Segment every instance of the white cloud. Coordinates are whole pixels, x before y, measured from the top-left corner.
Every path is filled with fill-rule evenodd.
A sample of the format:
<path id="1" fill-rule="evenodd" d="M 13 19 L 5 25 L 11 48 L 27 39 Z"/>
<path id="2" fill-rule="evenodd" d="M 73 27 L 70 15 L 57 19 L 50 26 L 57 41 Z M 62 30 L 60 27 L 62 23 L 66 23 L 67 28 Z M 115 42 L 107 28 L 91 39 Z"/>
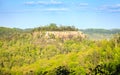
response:
<path id="1" fill-rule="evenodd" d="M 88 3 L 81 3 L 78 5 L 83 6 L 88 6 Z"/>
<path id="2" fill-rule="evenodd" d="M 111 12 L 120 12 L 120 9 L 116 10 L 108 10 Z"/>
<path id="3" fill-rule="evenodd" d="M 38 5 L 43 6 L 45 7 L 41 7 L 38 9 L 34 9 L 26 10 L 26 12 L 29 11 L 33 11 L 34 12 L 38 11 L 51 12 L 64 12 L 70 10 L 66 7 L 64 7 L 64 3 L 60 1 L 56 0 L 50 0 L 48 1 L 44 0 L 40 0 L 38 1 L 32 1 L 24 2 L 25 5 Z"/>
<path id="4" fill-rule="evenodd" d="M 28 2 L 24 2 L 24 4 L 28 5 L 32 5 L 36 3 L 34 1 L 30 1 Z"/>
<path id="5" fill-rule="evenodd" d="M 25 2 L 24 4 L 29 5 L 59 5 L 63 4 L 63 2 L 51 0 L 52 1 L 38 1 L 34 2 L 36 1 Z"/>
<path id="6" fill-rule="evenodd" d="M 35 3 L 45 5 L 49 5 L 56 4 L 54 5 L 61 4 L 62 4 L 62 2 L 58 2 L 54 1 L 48 2 L 43 1 L 39 1 Z"/>
<path id="7" fill-rule="evenodd" d="M 78 4 L 74 6 L 77 7 L 73 9 L 77 10 L 84 11 L 89 11 L 90 9 L 89 4 L 87 3 L 78 3 Z"/>
<path id="8" fill-rule="evenodd" d="M 51 11 L 52 12 L 56 11 L 54 12 L 62 12 L 60 11 L 64 12 L 62 11 L 68 11 L 70 9 L 63 7 L 64 3 L 60 1 L 53 0 L 47 1 L 41 0 L 43 1 L 34 1 L 26 2 L 23 4 L 28 5 L 37 5 L 46 6 L 42 8 L 41 7 L 39 11 L 43 11 L 47 12 Z M 34 10 L 37 11 L 39 10 Z M 49 4 L 49 8 L 48 6 Z M 59 6 L 60 5 L 62 6 Z M 33 10 L 33 9 L 32 8 L 32 10 Z"/>
<path id="9" fill-rule="evenodd" d="M 4 11 L 0 11 L 0 13 L 27 13 L 40 12 L 66 12 L 70 10 L 67 8 L 59 8 L 55 7 L 57 8 L 40 8 L 32 9 L 28 9 L 16 10 L 10 10 Z"/>
<path id="10" fill-rule="evenodd" d="M 66 8 L 49 8 L 45 9 L 45 11 L 68 11 L 70 9 Z"/>
<path id="11" fill-rule="evenodd" d="M 120 9 L 120 4 L 115 4 L 117 5 L 112 5 L 108 7 L 111 9 Z"/>
<path id="12" fill-rule="evenodd" d="M 120 12 L 120 4 L 116 4 L 114 5 L 102 5 L 102 6 L 97 9 L 101 11 L 114 12 Z"/>

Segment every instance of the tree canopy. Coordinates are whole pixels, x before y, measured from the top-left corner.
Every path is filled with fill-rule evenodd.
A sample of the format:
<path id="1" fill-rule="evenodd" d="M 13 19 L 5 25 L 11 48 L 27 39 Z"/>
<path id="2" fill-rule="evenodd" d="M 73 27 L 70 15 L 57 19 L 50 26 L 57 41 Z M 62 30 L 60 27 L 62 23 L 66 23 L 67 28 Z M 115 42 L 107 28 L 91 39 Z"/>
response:
<path id="1" fill-rule="evenodd" d="M 78 29 L 73 26 L 57 26 L 55 23 L 51 23 L 51 24 L 44 26 L 38 27 L 33 29 L 33 31 L 78 31 Z"/>
<path id="2" fill-rule="evenodd" d="M 48 38 L 44 38 L 44 36 L 40 36 L 38 33 L 36 38 L 32 33 L 33 32 L 22 32 L 18 33 L 18 30 L 16 30 L 9 28 L 1 28 L 0 31 L 0 37 L 2 37 L 0 40 L 0 75 L 119 75 L 120 73 L 120 34 L 118 33 L 113 36 L 110 40 L 105 39 L 97 40 L 84 39 L 80 39 L 80 37 L 66 40 L 55 38 L 54 37 Z M 11 36 L 12 32 L 16 34 L 10 38 L 12 39 L 7 38 L 5 39 L 2 35 L 4 34 L 5 37 L 8 37 L 9 31 Z M 58 27 L 54 24 L 51 24 L 49 28 L 53 29 Z M 44 35 L 44 32 L 41 34 Z"/>

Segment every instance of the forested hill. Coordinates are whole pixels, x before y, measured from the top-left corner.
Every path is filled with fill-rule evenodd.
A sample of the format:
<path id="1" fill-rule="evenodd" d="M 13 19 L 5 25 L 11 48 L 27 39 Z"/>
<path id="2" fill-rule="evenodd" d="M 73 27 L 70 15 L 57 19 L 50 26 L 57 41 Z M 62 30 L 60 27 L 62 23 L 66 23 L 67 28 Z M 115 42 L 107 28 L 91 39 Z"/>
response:
<path id="1" fill-rule="evenodd" d="M 13 36 L 14 34 L 22 32 L 22 30 L 17 28 L 10 28 L 4 27 L 0 27 L 0 39 L 5 38 L 3 39 L 7 39 Z"/>
<path id="2" fill-rule="evenodd" d="M 94 34 L 92 33 L 101 34 L 113 34 L 120 33 L 120 29 L 108 29 L 110 30 L 106 29 L 80 29 L 81 31 L 87 34 Z"/>
<path id="3" fill-rule="evenodd" d="M 78 29 L 73 26 L 57 26 L 56 24 L 52 23 L 48 25 L 47 25 L 34 28 L 28 29 L 30 28 L 26 29 L 13 28 L 1 27 L 0 28 L 0 39 L 3 39 L 1 40 L 5 39 L 10 40 L 14 38 L 17 39 L 15 38 L 20 38 L 20 36 L 24 36 L 25 37 L 24 35 L 29 36 L 27 35 L 31 35 L 31 37 L 38 36 L 36 37 L 40 37 L 44 35 L 45 36 L 49 35 L 51 37 L 52 36 L 53 37 L 54 36 L 55 37 L 57 36 L 55 35 L 62 34 L 56 37 L 63 37 L 61 38 L 63 38 L 67 36 L 68 37 L 73 37 L 75 35 L 79 36 L 78 35 L 82 33 L 80 31 L 79 33 Z M 44 31 L 45 33 L 46 34 L 43 33 Z M 61 31 L 63 32 L 58 32 Z M 73 32 L 74 30 L 75 32 Z M 76 32 L 77 30 L 78 32 Z"/>
<path id="4" fill-rule="evenodd" d="M 111 38 L 113 34 L 120 33 L 120 29 L 108 29 L 110 30 L 106 29 L 91 29 L 93 28 L 89 29 L 79 29 L 73 26 L 57 26 L 56 24 L 52 23 L 48 25 L 47 25 L 34 28 L 28 29 L 30 28 L 26 29 L 13 28 L 1 27 L 0 28 L 0 40 L 2 38 L 6 39 L 4 38 L 10 39 L 10 38 L 20 34 L 28 33 L 32 33 L 44 31 L 57 31 L 58 33 L 58 31 L 62 32 L 60 31 L 64 32 L 73 31 L 78 32 L 79 31 L 83 33 L 84 34 L 86 34 L 89 39 L 99 40 L 100 39 L 110 39 Z"/>
<path id="5" fill-rule="evenodd" d="M 56 27 L 56 25 L 51 25 L 49 26 L 41 27 L 30 29 L 22 29 L 12 28 L 0 27 L 0 75 L 119 75 L 120 73 L 120 34 L 115 34 L 114 37 L 110 38 L 110 40 L 103 39 L 94 41 L 86 38 L 85 39 L 80 37 L 72 38 L 71 34 L 77 35 L 76 34 L 76 32 L 81 32 L 77 30 L 76 29 L 76 28 L 69 26 Z M 49 38 L 43 37 L 46 36 L 45 33 L 51 33 L 59 35 L 59 33 L 61 34 L 69 35 L 69 39 L 64 40 L 62 39 L 66 36 L 62 35 L 64 37 L 60 38 L 56 38 L 52 35 L 48 35 L 51 37 Z M 43 33 L 42 34 L 42 35 L 39 34 Z M 116 32 L 117 33 L 120 31 Z"/>
<path id="6" fill-rule="evenodd" d="M 10 40 L 12 38 L 16 38 L 17 35 L 20 35 L 24 33 L 28 33 L 32 31 L 30 29 L 26 29 L 12 28 L 4 27 L 0 27 L 0 39 L 3 39 L 1 40 L 6 39 L 6 40 L 9 39 Z"/>
<path id="7" fill-rule="evenodd" d="M 89 39 L 96 40 L 107 39 L 111 39 L 112 38 L 114 34 L 119 33 L 120 33 L 120 29 L 94 29 L 90 28 L 92 29 L 80 29 L 80 31 L 81 31 L 85 34 L 87 34 Z"/>

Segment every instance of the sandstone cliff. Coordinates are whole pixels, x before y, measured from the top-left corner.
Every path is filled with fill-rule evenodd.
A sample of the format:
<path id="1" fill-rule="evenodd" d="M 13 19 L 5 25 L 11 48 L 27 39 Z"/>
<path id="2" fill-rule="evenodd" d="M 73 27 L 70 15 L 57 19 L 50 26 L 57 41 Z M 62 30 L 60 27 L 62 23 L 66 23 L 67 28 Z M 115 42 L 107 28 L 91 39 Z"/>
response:
<path id="1" fill-rule="evenodd" d="M 35 39 L 36 37 L 39 38 L 44 37 L 50 39 L 58 38 L 65 39 L 77 38 L 78 37 L 85 38 L 87 36 L 80 31 L 46 31 L 42 32 L 34 32 L 33 35 Z"/>

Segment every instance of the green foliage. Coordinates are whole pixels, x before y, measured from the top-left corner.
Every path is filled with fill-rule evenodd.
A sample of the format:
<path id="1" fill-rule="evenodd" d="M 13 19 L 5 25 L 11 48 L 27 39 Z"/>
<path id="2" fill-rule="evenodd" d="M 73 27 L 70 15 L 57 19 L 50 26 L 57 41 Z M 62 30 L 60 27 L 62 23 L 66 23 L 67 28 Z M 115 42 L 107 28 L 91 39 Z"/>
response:
<path id="1" fill-rule="evenodd" d="M 57 26 L 56 24 L 52 23 L 50 25 L 38 27 L 33 29 L 33 31 L 78 31 L 78 29 L 73 26 Z"/>
<path id="2" fill-rule="evenodd" d="M 70 73 L 70 71 L 66 68 L 68 67 L 62 66 L 57 67 L 59 68 L 55 68 L 55 75 L 69 75 Z"/>
<path id="3" fill-rule="evenodd" d="M 120 64 L 106 63 L 104 64 L 98 65 L 92 70 L 91 70 L 90 74 L 94 75 L 98 75 L 96 74 L 101 75 L 119 75 L 120 73 Z"/>
<path id="4" fill-rule="evenodd" d="M 109 30 L 105 29 L 94 29 L 90 28 L 92 29 L 81 29 L 81 31 L 83 31 L 85 33 L 90 33 L 91 34 L 95 33 L 106 34 L 115 34 L 119 32 L 120 32 L 120 29 L 113 29 Z"/>
<path id="5" fill-rule="evenodd" d="M 80 31 L 81 31 L 86 34 L 87 34 L 89 39 L 96 40 L 98 40 L 101 39 L 99 40 L 104 39 L 110 39 L 111 38 L 113 34 L 120 33 L 120 29 L 108 29 L 110 30 L 106 29 L 94 29 L 90 28 L 92 29 L 80 29 Z"/>
<path id="6" fill-rule="evenodd" d="M 78 38 L 75 38 L 67 40 L 62 41 L 62 40 L 57 39 L 52 35 L 49 36 L 52 38 L 54 38 L 55 39 L 47 39 L 41 36 L 44 36 L 44 31 L 41 35 L 37 35 L 37 37 L 34 36 L 33 33 L 29 32 L 16 33 L 14 30 L 13 32 L 15 33 L 9 40 L 8 35 L 12 36 L 12 33 L 9 34 L 8 31 L 10 32 L 13 30 L 5 29 L 3 27 L 3 31 L 1 28 L 0 45 L 0 75 L 87 75 L 119 75 L 120 73 L 120 35 L 118 34 L 114 35 L 114 36 L 112 39 L 108 40 L 98 40 L 94 41 L 86 39 L 82 39 L 78 40 Z M 55 25 L 57 24 L 52 24 L 49 26 L 52 30 L 53 29 L 59 28 Z"/>

